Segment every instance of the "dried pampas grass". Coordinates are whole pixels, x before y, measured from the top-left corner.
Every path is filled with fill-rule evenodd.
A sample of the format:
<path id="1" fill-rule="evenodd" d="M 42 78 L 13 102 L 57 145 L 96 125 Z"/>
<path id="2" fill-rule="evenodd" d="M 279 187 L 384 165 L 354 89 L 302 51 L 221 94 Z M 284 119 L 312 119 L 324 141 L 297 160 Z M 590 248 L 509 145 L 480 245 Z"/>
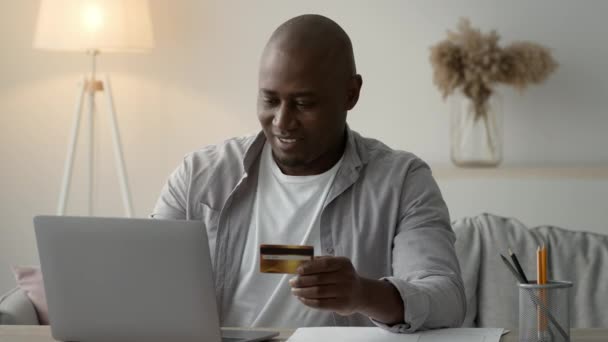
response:
<path id="1" fill-rule="evenodd" d="M 495 83 L 504 83 L 522 90 L 530 83 L 542 83 L 558 66 L 548 49 L 538 44 L 527 42 L 516 42 L 503 48 L 498 45 L 500 37 L 494 30 L 486 34 L 477 29 L 472 28 L 469 19 L 460 19 L 457 32 L 448 31 L 448 38 L 431 47 L 430 61 L 434 70 L 434 82 L 441 91 L 444 98 L 458 88 L 462 88 L 463 94 L 471 99 L 475 107 L 475 120 L 487 113 L 487 101 L 492 94 L 492 89 Z"/>

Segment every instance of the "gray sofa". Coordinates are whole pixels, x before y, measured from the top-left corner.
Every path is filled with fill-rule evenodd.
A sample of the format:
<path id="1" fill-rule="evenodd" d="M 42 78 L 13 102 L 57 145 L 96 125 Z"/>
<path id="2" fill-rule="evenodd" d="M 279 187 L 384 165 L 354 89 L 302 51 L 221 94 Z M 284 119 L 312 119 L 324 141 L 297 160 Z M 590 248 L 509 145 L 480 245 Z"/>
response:
<path id="1" fill-rule="evenodd" d="M 528 228 L 515 219 L 505 218 L 488 214 L 483 214 L 472 218 L 466 218 L 453 222 L 453 227 L 457 237 L 456 252 L 461 265 L 467 300 L 467 314 L 463 326 L 472 327 L 499 327 L 511 329 L 517 329 L 518 296 L 517 287 L 513 278 L 500 260 L 499 253 L 507 254 L 508 247 L 517 253 L 524 269 L 530 279 L 535 279 L 535 248 L 543 243 L 549 247 L 549 278 L 556 280 L 571 280 L 574 284 L 571 293 L 571 326 L 583 328 L 590 327 L 608 327 L 608 315 L 605 314 L 608 306 L 608 235 L 571 231 L 555 227 L 545 226 Z M 32 304 L 21 290 L 15 288 L 0 299 L 0 324 L 12 324 L 35 325 L 39 324 L 37 315 Z"/>

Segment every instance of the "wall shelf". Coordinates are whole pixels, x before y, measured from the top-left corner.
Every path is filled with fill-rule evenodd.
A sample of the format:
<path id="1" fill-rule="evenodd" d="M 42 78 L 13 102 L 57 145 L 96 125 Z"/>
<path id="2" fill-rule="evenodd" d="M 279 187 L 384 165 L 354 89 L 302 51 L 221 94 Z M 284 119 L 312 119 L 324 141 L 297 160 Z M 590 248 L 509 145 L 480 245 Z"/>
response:
<path id="1" fill-rule="evenodd" d="M 440 180 L 473 179 L 492 179 L 490 178 L 507 179 L 578 179 L 601 180 L 608 180 L 608 165 L 552 165 L 548 166 L 534 165 L 510 165 L 500 166 L 496 168 L 464 168 L 458 167 L 448 164 L 430 164 L 434 177 Z"/>

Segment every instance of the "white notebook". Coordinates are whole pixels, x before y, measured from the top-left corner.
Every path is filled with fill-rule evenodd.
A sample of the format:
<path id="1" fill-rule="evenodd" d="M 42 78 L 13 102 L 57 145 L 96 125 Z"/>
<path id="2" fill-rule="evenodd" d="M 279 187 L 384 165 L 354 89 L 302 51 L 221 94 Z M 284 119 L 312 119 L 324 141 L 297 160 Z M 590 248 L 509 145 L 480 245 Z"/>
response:
<path id="1" fill-rule="evenodd" d="M 467 328 L 439 329 L 410 334 L 400 334 L 392 333 L 377 327 L 317 327 L 313 328 L 298 328 L 288 340 L 288 342 L 309 342 L 328 341 L 337 342 L 341 341 L 356 342 L 499 342 L 503 331 L 501 328 Z"/>

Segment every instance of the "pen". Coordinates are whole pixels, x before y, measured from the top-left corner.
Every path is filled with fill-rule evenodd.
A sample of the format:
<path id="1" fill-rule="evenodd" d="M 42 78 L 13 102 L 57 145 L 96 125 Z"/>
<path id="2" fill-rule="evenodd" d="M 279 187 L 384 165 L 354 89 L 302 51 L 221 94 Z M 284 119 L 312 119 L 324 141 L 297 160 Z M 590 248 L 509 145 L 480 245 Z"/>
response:
<path id="1" fill-rule="evenodd" d="M 517 271 L 509 262 L 506 257 L 501 254 L 500 255 L 500 256 L 502 260 L 507 267 L 520 283 L 524 283 L 524 280 L 521 275 Z"/>
<path id="2" fill-rule="evenodd" d="M 529 283 L 529 282 L 518 260 L 517 256 L 513 253 L 511 249 L 509 247 L 508 251 L 511 258 L 517 270 L 520 274 L 523 281 L 523 283 Z"/>

